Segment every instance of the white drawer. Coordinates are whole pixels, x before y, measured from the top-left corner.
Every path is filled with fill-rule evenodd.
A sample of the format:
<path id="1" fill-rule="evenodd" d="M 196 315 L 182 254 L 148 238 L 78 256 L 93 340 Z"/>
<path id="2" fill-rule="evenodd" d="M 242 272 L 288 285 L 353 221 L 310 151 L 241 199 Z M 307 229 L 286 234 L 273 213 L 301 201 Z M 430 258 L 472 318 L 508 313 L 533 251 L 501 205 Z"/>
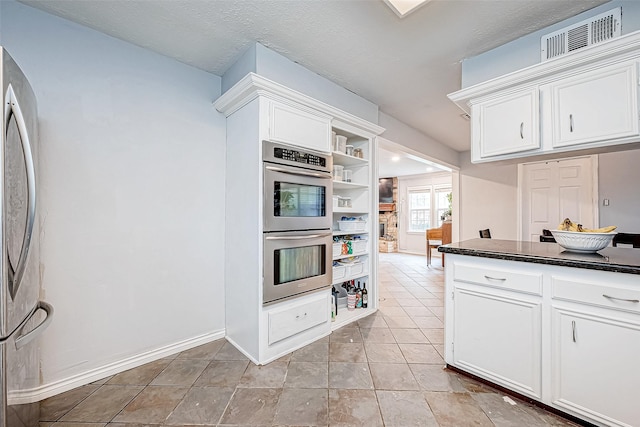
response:
<path id="1" fill-rule="evenodd" d="M 640 313 L 640 288 L 636 289 L 631 289 L 619 286 L 607 285 L 586 281 L 570 280 L 557 277 L 552 277 L 552 293 L 553 299 L 563 300 L 593 305 L 631 312 Z"/>
<path id="2" fill-rule="evenodd" d="M 274 310 L 268 314 L 269 320 L 269 326 L 268 341 L 269 345 L 294 335 L 298 333 L 328 321 L 329 319 L 329 300 L 324 292 L 319 294 L 317 299 L 305 303 Z"/>
<path id="3" fill-rule="evenodd" d="M 463 282 L 504 289 L 512 291 L 537 295 L 542 295 L 542 274 L 528 273 L 506 269 L 491 267 L 485 268 L 480 266 L 468 265 L 462 262 L 456 262 L 454 265 L 454 281 Z"/>
<path id="4" fill-rule="evenodd" d="M 335 283 L 335 281 L 343 278 L 346 277 L 346 273 L 347 269 L 345 266 L 336 266 L 332 267 L 333 280 Z"/>

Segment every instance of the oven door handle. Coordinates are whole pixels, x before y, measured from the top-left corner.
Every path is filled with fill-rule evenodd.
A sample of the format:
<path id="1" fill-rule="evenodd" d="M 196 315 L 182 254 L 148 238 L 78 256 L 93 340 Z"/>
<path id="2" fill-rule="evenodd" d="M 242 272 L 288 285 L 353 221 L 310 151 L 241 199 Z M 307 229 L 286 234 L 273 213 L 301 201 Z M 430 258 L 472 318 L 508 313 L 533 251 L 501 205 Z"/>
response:
<path id="1" fill-rule="evenodd" d="M 301 170 L 295 169 L 297 170 L 291 170 L 291 169 L 273 166 L 265 166 L 266 169 L 269 170 L 282 173 L 294 175 L 307 176 L 314 177 L 322 179 L 330 179 L 332 178 L 330 174 L 323 173 L 319 172 L 313 172 Z"/>
<path id="2" fill-rule="evenodd" d="M 322 234 L 318 234 L 299 236 L 268 236 L 264 238 L 267 240 L 301 240 L 318 238 L 330 236 L 333 234 L 331 233 L 324 233 Z"/>

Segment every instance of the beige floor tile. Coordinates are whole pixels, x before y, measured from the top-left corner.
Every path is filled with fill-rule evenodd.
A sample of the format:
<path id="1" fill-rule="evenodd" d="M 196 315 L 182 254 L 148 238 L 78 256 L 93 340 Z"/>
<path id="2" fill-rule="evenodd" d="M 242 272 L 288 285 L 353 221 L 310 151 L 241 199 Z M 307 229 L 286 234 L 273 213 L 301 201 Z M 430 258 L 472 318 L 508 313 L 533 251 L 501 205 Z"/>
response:
<path id="1" fill-rule="evenodd" d="M 383 427 L 382 419 L 378 405 L 377 398 L 373 390 L 361 390 L 329 389 L 329 426 L 334 427 Z"/>
<path id="2" fill-rule="evenodd" d="M 221 419 L 220 424 L 243 425 L 273 425 L 276 408 L 282 389 L 258 388 L 237 388 Z"/>
<path id="3" fill-rule="evenodd" d="M 426 337 L 421 330 L 417 329 L 390 329 L 397 343 L 430 343 Z"/>
<path id="4" fill-rule="evenodd" d="M 201 359 L 212 360 L 217 352 L 221 349 L 226 342 L 224 339 L 220 339 L 182 352 L 178 354 L 177 358 L 197 359 Z"/>
<path id="5" fill-rule="evenodd" d="M 62 421 L 87 422 L 106 422 L 110 421 L 144 389 L 140 386 L 103 385 L 96 391 L 72 409 L 61 418 Z"/>
<path id="6" fill-rule="evenodd" d="M 421 304 L 422 304 L 427 307 L 443 307 L 444 303 L 442 299 L 440 298 L 435 297 L 433 298 L 424 298 L 419 300 Z"/>
<path id="7" fill-rule="evenodd" d="M 413 375 L 409 367 L 406 363 L 390 364 L 392 363 L 370 363 L 369 365 L 374 384 L 375 390 L 419 390 L 420 388 Z"/>
<path id="8" fill-rule="evenodd" d="M 209 361 L 200 359 L 175 359 L 149 384 L 154 385 L 160 385 L 191 386 L 202 373 L 209 363 Z"/>
<path id="9" fill-rule="evenodd" d="M 302 348 L 297 350 L 292 353 L 291 361 L 302 362 L 328 362 L 329 358 L 329 342 L 327 341 L 321 340 L 308 345 Z"/>
<path id="10" fill-rule="evenodd" d="M 435 316 L 428 317 L 413 317 L 413 320 L 417 326 L 422 329 L 431 329 L 444 328 L 444 323 L 440 319 Z"/>
<path id="11" fill-rule="evenodd" d="M 374 389 L 370 371 L 368 363 L 355 363 L 329 362 L 329 388 L 342 389 Z"/>
<path id="12" fill-rule="evenodd" d="M 412 319 L 411 317 L 407 316 L 399 316 L 397 317 L 385 317 L 385 322 L 388 324 L 389 328 L 399 329 L 404 328 L 419 328 Z"/>
<path id="13" fill-rule="evenodd" d="M 406 362 L 398 344 L 384 344 L 367 342 L 365 345 L 365 349 L 368 361 L 371 363 L 404 363 Z"/>
<path id="14" fill-rule="evenodd" d="M 444 330 L 440 328 L 431 328 L 427 329 L 421 329 L 422 333 L 426 336 L 430 343 L 435 344 L 443 344 L 444 342 Z"/>
<path id="15" fill-rule="evenodd" d="M 287 388 L 328 388 L 328 362 L 290 362 L 289 364 L 284 387 Z"/>
<path id="16" fill-rule="evenodd" d="M 325 389 L 284 389 L 278 402 L 274 420 L 274 424 L 281 425 L 326 426 L 328 423 L 328 391 Z"/>
<path id="17" fill-rule="evenodd" d="M 139 385 L 146 386 L 155 378 L 171 363 L 171 359 L 160 359 L 115 375 L 106 384 L 123 385 Z"/>
<path id="18" fill-rule="evenodd" d="M 549 425 L 539 417 L 533 414 L 526 412 L 523 408 L 523 403 L 518 403 L 517 399 L 511 397 L 511 401 L 516 402 L 516 406 L 509 403 L 503 399 L 503 396 L 493 393 L 475 393 L 471 395 L 483 411 L 496 426 L 517 426 L 521 425 L 529 427 L 540 427 Z"/>
<path id="19" fill-rule="evenodd" d="M 417 307 L 422 306 L 421 302 L 416 298 L 412 296 L 411 296 L 407 298 L 399 298 L 395 297 L 400 306 L 404 308 L 409 307 Z"/>
<path id="20" fill-rule="evenodd" d="M 403 355 L 408 363 L 414 363 L 437 364 L 444 365 L 444 360 L 431 344 L 406 344 L 404 343 L 399 345 Z"/>
<path id="21" fill-rule="evenodd" d="M 212 361 L 205 369 L 195 383 L 196 386 L 227 387 L 236 387 L 239 383 L 246 369 L 250 362 L 246 361 Z"/>
<path id="22" fill-rule="evenodd" d="M 229 342 L 225 342 L 220 350 L 214 355 L 214 360 L 248 360 L 248 358 L 238 350 Z"/>
<path id="23" fill-rule="evenodd" d="M 359 328 L 376 328 L 380 327 L 384 328 L 388 328 L 388 326 L 384 319 L 382 315 L 373 314 L 357 321 Z"/>
<path id="24" fill-rule="evenodd" d="M 202 425 L 216 425 L 220 419 L 234 392 L 234 388 L 202 387 L 192 387 L 165 422 L 165 425 L 171 425 L 182 426 L 191 424 Z"/>
<path id="25" fill-rule="evenodd" d="M 163 423 L 185 396 L 189 388 L 184 386 L 155 386 L 151 385 L 146 388 L 114 418 L 115 422 L 136 423 Z"/>
<path id="26" fill-rule="evenodd" d="M 362 343 L 363 339 L 359 328 L 348 328 L 342 327 L 332 332 L 330 336 L 330 342 L 349 343 Z"/>
<path id="27" fill-rule="evenodd" d="M 408 364 L 413 374 L 421 389 L 427 391 L 456 392 L 466 392 L 466 390 L 458 379 L 459 375 L 453 371 L 446 369 L 442 365 L 428 364 Z"/>
<path id="28" fill-rule="evenodd" d="M 40 421 L 56 421 L 90 395 L 100 388 L 98 385 L 87 385 L 66 392 L 47 399 L 40 403 Z"/>
<path id="29" fill-rule="evenodd" d="M 385 317 L 402 316 L 407 316 L 407 313 L 402 307 L 399 306 L 395 307 L 383 307 L 379 308 L 379 312 L 385 316 Z"/>
<path id="30" fill-rule="evenodd" d="M 477 403 L 468 393 L 428 392 L 424 392 L 428 403 L 440 427 L 464 427 L 479 426 L 494 427 L 494 425 Z"/>
<path id="31" fill-rule="evenodd" d="M 406 307 L 405 310 L 408 315 L 413 318 L 418 317 L 432 317 L 436 315 L 428 308 L 424 306 L 420 306 L 418 307 Z"/>
<path id="32" fill-rule="evenodd" d="M 386 328 L 362 328 L 361 331 L 362 336 L 365 342 L 391 343 L 395 343 L 396 341 L 390 329 Z"/>
<path id="33" fill-rule="evenodd" d="M 387 391 L 380 390 L 376 391 L 385 427 L 405 427 L 409 426 L 424 427 L 438 426 L 435 418 L 431 410 L 424 397 L 423 392 L 413 391 Z"/>
<path id="34" fill-rule="evenodd" d="M 287 372 L 288 362 L 279 362 L 275 361 L 261 366 L 250 363 L 240 380 L 239 387 L 248 388 L 279 388 L 283 387 Z"/>
<path id="35" fill-rule="evenodd" d="M 330 344 L 329 361 L 334 362 L 347 362 L 354 363 L 365 362 L 367 361 L 363 344 L 361 343 L 349 343 L 331 342 Z"/>

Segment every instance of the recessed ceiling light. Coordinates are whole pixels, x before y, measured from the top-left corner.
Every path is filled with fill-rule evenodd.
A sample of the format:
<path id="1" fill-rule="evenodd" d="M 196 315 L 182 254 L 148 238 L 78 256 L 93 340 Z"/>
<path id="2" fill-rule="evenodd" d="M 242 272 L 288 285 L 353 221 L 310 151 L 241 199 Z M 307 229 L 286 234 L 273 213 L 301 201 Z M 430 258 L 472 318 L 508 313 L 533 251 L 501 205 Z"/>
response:
<path id="1" fill-rule="evenodd" d="M 434 169 L 433 167 L 427 167 L 426 170 L 427 172 L 431 172 L 435 170 Z"/>
<path id="2" fill-rule="evenodd" d="M 421 6 L 425 4 L 431 0 L 384 0 L 385 3 L 401 18 L 416 10 Z"/>
<path id="3" fill-rule="evenodd" d="M 398 156 L 394 156 L 390 159 L 395 162 L 396 162 L 400 160 L 400 157 Z"/>

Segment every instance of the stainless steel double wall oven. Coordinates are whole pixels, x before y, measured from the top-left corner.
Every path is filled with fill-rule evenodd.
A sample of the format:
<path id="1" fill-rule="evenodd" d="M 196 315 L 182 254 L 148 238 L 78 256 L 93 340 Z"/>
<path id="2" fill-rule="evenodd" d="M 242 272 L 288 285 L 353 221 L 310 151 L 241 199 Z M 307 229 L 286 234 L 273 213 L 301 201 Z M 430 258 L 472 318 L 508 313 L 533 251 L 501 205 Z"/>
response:
<path id="1" fill-rule="evenodd" d="M 332 276 L 332 261 L 331 257 L 332 237 L 332 160 L 331 156 L 286 145 L 263 141 L 264 221 L 263 228 L 264 258 L 263 299 L 264 304 L 270 303 L 331 286 Z"/>

